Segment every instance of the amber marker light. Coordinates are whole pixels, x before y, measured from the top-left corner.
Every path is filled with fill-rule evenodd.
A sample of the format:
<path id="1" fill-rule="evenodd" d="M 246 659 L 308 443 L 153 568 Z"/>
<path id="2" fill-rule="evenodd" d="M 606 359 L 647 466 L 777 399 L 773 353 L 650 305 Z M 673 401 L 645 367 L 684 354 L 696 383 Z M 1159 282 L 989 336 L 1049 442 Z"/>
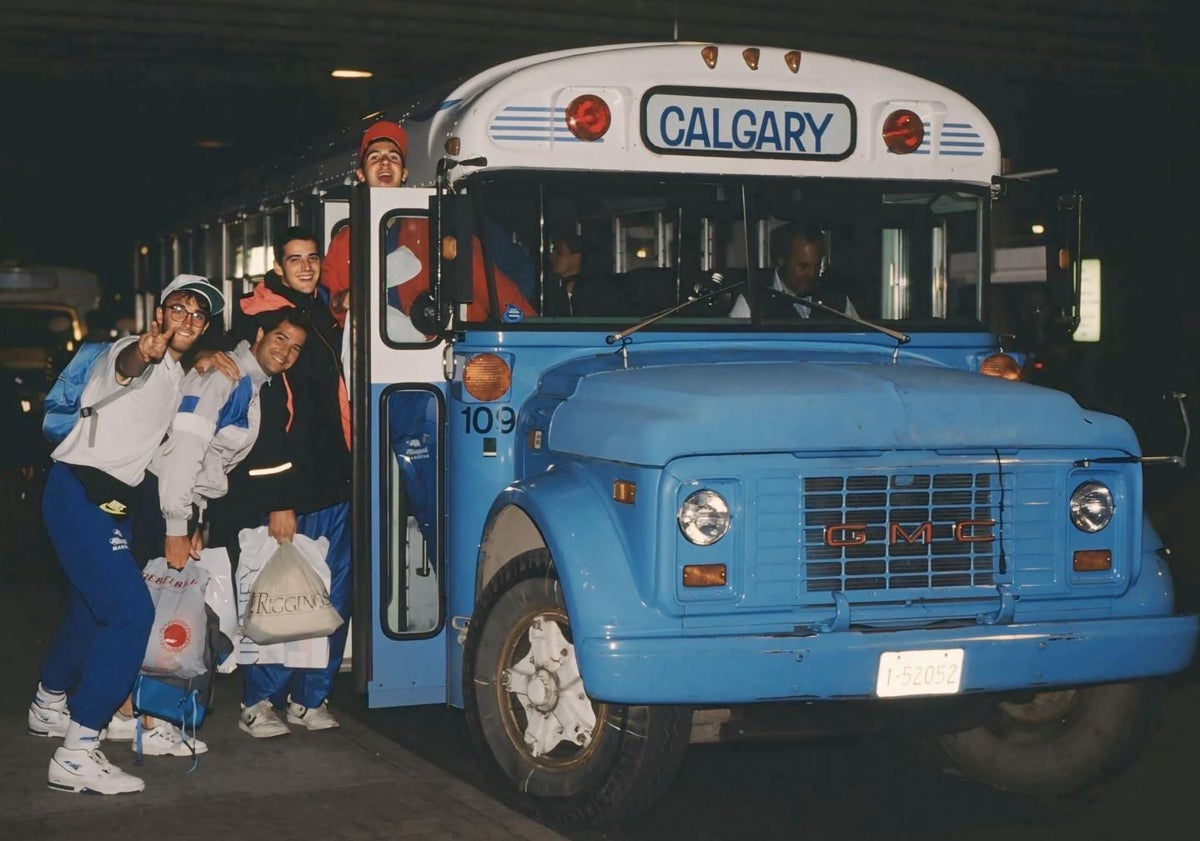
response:
<path id="1" fill-rule="evenodd" d="M 998 377 L 1006 380 L 1015 381 L 1020 380 L 1020 368 L 1013 358 L 1005 354 L 997 353 L 987 357 L 980 366 L 980 373 L 987 376 Z"/>
<path id="2" fill-rule="evenodd" d="M 797 73 L 801 62 L 802 54 L 800 50 L 792 50 L 785 53 L 784 58 L 785 63 L 788 68 L 793 74 Z"/>
<path id="3" fill-rule="evenodd" d="M 626 480 L 614 480 L 613 485 L 613 497 L 614 501 L 624 504 L 634 504 L 636 500 L 636 483 Z"/>
<path id="4" fill-rule="evenodd" d="M 508 392 L 511 385 L 511 370 L 506 362 L 495 354 L 485 353 L 474 356 L 466 362 L 463 372 L 463 385 L 471 396 L 483 402 L 490 402 L 498 399 Z"/>
<path id="5" fill-rule="evenodd" d="M 687 565 L 683 567 L 683 573 L 682 582 L 685 587 L 717 587 L 725 585 L 727 579 L 726 566 L 722 564 L 703 564 L 701 565 Z"/>
<path id="6" fill-rule="evenodd" d="M 922 119 L 915 112 L 905 109 L 900 109 L 889 114 L 884 122 L 882 130 L 882 138 L 889 151 L 896 154 L 907 154 L 915 151 L 922 144 L 924 137 L 924 127 Z"/>
<path id="7" fill-rule="evenodd" d="M 718 47 L 714 45 L 709 45 L 702 48 L 700 52 L 702 58 L 704 62 L 709 69 L 714 69 L 717 63 L 718 57 Z"/>
<path id="8" fill-rule="evenodd" d="M 592 94 L 584 94 L 573 99 L 568 105 L 565 113 L 567 126 L 573 136 L 582 141 L 595 141 L 603 137 L 611 127 L 612 119 L 611 111 L 607 103 L 600 97 Z"/>
<path id="9" fill-rule="evenodd" d="M 749 69 L 756 71 L 759 65 L 760 49 L 751 47 L 743 50 L 742 55 L 745 62 Z"/>
<path id="10" fill-rule="evenodd" d="M 1078 572 L 1100 572 L 1112 570 L 1111 550 L 1078 550 L 1073 553 L 1073 571 Z"/>
<path id="11" fill-rule="evenodd" d="M 444 143 L 444 149 L 447 155 L 452 157 L 456 157 L 460 154 L 461 146 L 461 141 L 459 137 L 455 136 L 449 136 Z"/>

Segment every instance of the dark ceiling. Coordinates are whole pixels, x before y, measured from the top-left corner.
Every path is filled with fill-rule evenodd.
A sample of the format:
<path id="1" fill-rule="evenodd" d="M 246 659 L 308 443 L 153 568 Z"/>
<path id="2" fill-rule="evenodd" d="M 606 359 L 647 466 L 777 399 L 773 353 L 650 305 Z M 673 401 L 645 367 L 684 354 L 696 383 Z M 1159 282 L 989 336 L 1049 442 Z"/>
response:
<path id="1" fill-rule="evenodd" d="M 609 0 L 406 2 L 389 0 L 4 0 L 0 5 L 0 185 L 0 259 L 15 256 L 46 261 L 86 260 L 88 249 L 104 250 L 103 258 L 216 178 L 335 133 L 369 112 L 407 98 L 438 81 L 524 54 L 599 43 L 678 39 L 795 47 L 877 61 L 933 78 L 972 96 L 995 118 L 1003 140 L 1033 157 L 1055 155 L 1080 141 L 1066 132 L 1106 126 L 1099 113 L 1112 106 L 1118 122 L 1146 114 L 1148 106 L 1131 106 L 1131 94 L 1152 91 L 1164 112 L 1177 103 L 1193 104 L 1200 68 L 1188 29 L 1167 0 L 934 0 L 920 3 L 854 0 L 826 3 L 753 0 Z M 330 79 L 336 66 L 363 67 L 377 74 L 367 82 Z M 64 244 L 63 210 L 75 216 L 69 246 Z M 1058 111 L 1062 126 L 1031 117 Z M 113 217 L 113 202 L 128 209 Z"/>

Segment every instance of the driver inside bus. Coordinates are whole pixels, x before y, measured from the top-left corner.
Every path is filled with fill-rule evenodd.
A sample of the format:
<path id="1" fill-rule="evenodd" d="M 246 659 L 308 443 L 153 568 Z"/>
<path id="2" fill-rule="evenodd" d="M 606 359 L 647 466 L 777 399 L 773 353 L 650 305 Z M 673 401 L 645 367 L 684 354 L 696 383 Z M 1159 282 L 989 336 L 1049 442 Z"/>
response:
<path id="1" fill-rule="evenodd" d="M 771 233 L 771 250 L 775 258 L 775 267 L 767 283 L 765 277 L 759 280 L 759 301 L 766 319 L 790 319 L 811 317 L 813 308 L 788 297 L 792 296 L 814 300 L 852 316 L 858 317 L 857 311 L 845 292 L 829 280 L 823 270 L 824 256 L 824 237 L 818 228 L 793 222 L 779 227 Z M 750 318 L 750 307 L 744 295 L 739 295 L 729 313 L 733 318 Z"/>
<path id="2" fill-rule="evenodd" d="M 398 308 L 405 321 L 417 296 L 429 290 L 430 280 L 428 267 L 425 263 L 428 253 L 428 222 L 422 218 L 408 218 L 390 227 L 385 244 L 389 310 L 388 333 L 393 340 L 425 341 L 425 337 L 393 316 L 392 310 Z M 407 181 L 408 137 L 403 127 L 393 121 L 379 120 L 364 132 L 360 145 L 359 166 L 356 171 L 356 179 L 370 187 L 402 187 Z M 349 248 L 350 230 L 347 224 L 330 239 L 322 270 L 322 281 L 329 291 L 331 309 L 339 324 L 343 324 L 349 307 L 350 292 L 349 271 Z M 473 252 L 473 300 L 467 307 L 467 321 L 484 321 L 491 315 L 486 273 L 479 239 L 475 236 Z M 537 314 L 514 282 L 498 268 L 494 268 L 499 311 L 508 318 L 514 307 L 523 317 Z"/>

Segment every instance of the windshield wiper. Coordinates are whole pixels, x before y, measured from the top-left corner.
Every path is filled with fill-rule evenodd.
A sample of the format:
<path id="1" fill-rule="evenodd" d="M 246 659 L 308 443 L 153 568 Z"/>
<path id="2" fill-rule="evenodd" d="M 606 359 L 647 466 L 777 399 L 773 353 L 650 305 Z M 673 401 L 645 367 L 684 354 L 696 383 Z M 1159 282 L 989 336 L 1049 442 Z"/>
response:
<path id="1" fill-rule="evenodd" d="M 702 285 L 698 282 L 694 288 L 694 293 L 684 301 L 651 315 L 630 327 L 606 337 L 606 343 L 611 345 L 624 340 L 629 336 L 652 324 L 685 308 L 747 285 L 745 280 L 723 285 L 723 276 L 718 273 L 714 273 L 710 282 Z M 714 287 L 701 294 L 701 290 L 710 284 Z"/>
<path id="2" fill-rule="evenodd" d="M 815 298 L 798 296 L 784 290 L 772 289 L 772 294 L 788 300 L 811 308 L 815 308 L 834 315 L 851 322 L 871 329 L 884 334 L 896 340 L 898 344 L 893 354 L 893 362 L 894 362 L 901 346 L 911 341 L 910 335 L 861 318 L 830 306 Z"/>

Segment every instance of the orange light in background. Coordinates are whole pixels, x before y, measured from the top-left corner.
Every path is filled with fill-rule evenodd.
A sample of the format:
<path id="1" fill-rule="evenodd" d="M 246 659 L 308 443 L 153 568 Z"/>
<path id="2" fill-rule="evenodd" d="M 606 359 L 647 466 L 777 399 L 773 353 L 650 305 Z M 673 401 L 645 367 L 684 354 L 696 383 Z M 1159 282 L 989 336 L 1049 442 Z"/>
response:
<path id="1" fill-rule="evenodd" d="M 742 55 L 747 66 L 752 70 L 757 70 L 759 65 L 760 53 L 760 49 L 751 47 L 743 50 Z"/>
<path id="2" fill-rule="evenodd" d="M 445 140 L 444 147 L 446 154 L 452 157 L 456 157 L 460 154 L 461 144 L 460 138 L 456 136 L 450 136 Z"/>
<path id="3" fill-rule="evenodd" d="M 718 47 L 714 45 L 709 45 L 701 48 L 701 56 L 708 68 L 711 69 L 715 68 L 718 58 Z"/>
<path id="4" fill-rule="evenodd" d="M 1095 572 L 1108 571 L 1112 569 L 1111 550 L 1078 550 L 1073 553 L 1073 570 L 1077 572 Z"/>
<path id="5" fill-rule="evenodd" d="M 478 400 L 485 402 L 497 400 L 509 391 L 511 384 L 511 370 L 506 362 L 494 354 L 486 353 L 474 356 L 466 362 L 463 372 L 463 384 L 468 393 Z"/>
<path id="6" fill-rule="evenodd" d="M 725 586 L 727 578 L 726 566 L 722 564 L 704 564 L 700 565 L 687 565 L 683 567 L 682 582 L 685 587 L 710 587 Z"/>
<path id="7" fill-rule="evenodd" d="M 792 50 L 785 53 L 784 57 L 785 63 L 788 68 L 793 74 L 797 73 L 801 62 L 802 54 L 800 50 Z"/>

